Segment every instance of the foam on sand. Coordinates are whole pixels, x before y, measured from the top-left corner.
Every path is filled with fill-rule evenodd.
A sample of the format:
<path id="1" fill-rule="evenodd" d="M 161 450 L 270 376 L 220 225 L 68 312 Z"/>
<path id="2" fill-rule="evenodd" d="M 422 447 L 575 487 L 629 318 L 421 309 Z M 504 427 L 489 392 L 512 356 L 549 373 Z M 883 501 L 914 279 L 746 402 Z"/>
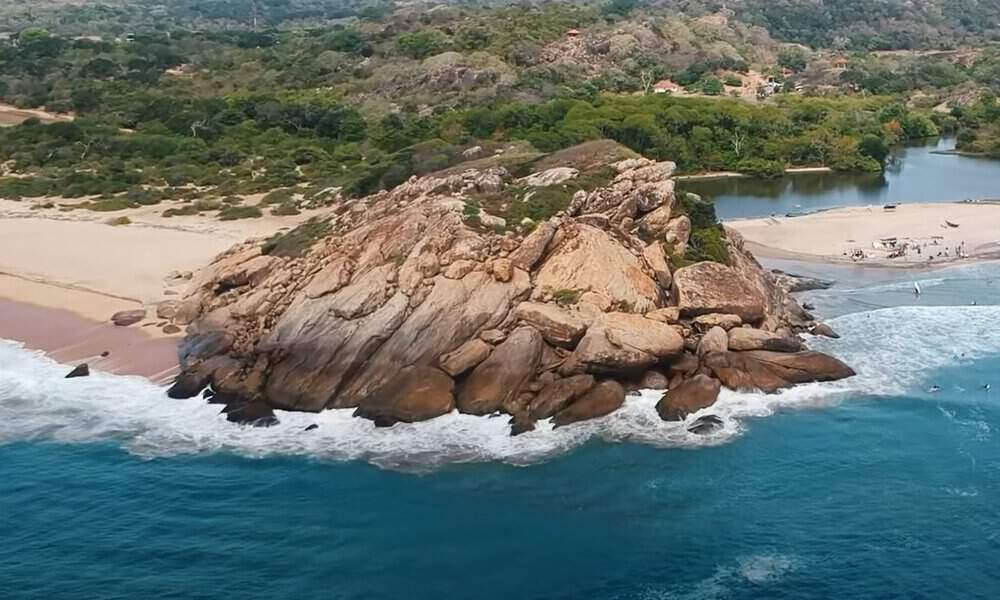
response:
<path id="1" fill-rule="evenodd" d="M 604 418 L 553 430 L 549 422 L 541 422 L 535 431 L 511 438 L 506 417 L 490 418 L 453 413 L 430 421 L 378 429 L 368 420 L 353 418 L 351 409 L 326 411 L 320 414 L 279 412 L 280 425 L 265 429 L 238 427 L 226 422 L 218 405 L 210 405 L 199 399 L 171 400 L 162 389 L 141 378 L 96 373 L 88 378 L 63 380 L 67 367 L 12 343 L 0 342 L 0 444 L 32 439 L 68 443 L 112 441 L 139 457 L 154 457 L 221 451 L 252 457 L 298 455 L 329 460 L 364 460 L 389 469 L 426 470 L 452 463 L 498 461 L 524 466 L 560 455 L 594 438 L 664 447 L 694 447 L 726 443 L 741 435 L 751 423 L 747 419 L 766 416 L 783 409 L 814 407 L 865 396 L 889 396 L 925 390 L 927 373 L 939 368 L 1000 353 L 1000 330 L 989 325 L 1000 320 L 1000 306 L 964 307 L 898 307 L 844 316 L 829 321 L 842 337 L 837 340 L 810 338 L 811 347 L 840 357 L 857 370 L 859 376 L 838 382 L 802 385 L 776 394 L 738 393 L 724 390 L 715 406 L 690 416 L 687 423 L 665 423 L 655 413 L 658 391 L 628 397 L 622 409 Z M 696 435 L 685 430 L 690 421 L 706 413 L 721 416 L 725 425 L 711 435 Z M 318 430 L 303 431 L 309 424 L 319 424 Z"/>

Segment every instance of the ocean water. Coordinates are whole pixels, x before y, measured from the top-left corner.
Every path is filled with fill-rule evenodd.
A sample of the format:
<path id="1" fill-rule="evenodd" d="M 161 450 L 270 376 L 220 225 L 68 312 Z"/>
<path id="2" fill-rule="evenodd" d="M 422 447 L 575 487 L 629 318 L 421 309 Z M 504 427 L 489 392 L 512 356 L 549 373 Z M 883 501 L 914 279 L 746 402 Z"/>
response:
<path id="1" fill-rule="evenodd" d="M 460 416 L 378 430 L 343 411 L 281 415 L 281 426 L 264 430 L 235 428 L 198 400 L 176 401 L 143 380 L 97 374 L 88 379 L 62 380 L 66 368 L 11 343 L 0 342 L 0 599 L 238 598 L 242 599 L 511 598 L 707 599 L 748 598 L 995 598 L 1000 596 L 1000 307 L 1000 265 L 979 265 L 918 274 L 810 267 L 839 281 L 835 288 L 806 295 L 843 338 L 809 340 L 812 346 L 841 356 L 860 372 L 853 380 L 802 386 L 777 395 L 727 393 L 707 412 L 724 417 L 723 430 L 701 438 L 655 417 L 655 393 L 629 398 L 625 409 L 597 422 L 508 438 L 505 420 Z M 912 281 L 918 280 L 925 293 L 915 298 Z"/>

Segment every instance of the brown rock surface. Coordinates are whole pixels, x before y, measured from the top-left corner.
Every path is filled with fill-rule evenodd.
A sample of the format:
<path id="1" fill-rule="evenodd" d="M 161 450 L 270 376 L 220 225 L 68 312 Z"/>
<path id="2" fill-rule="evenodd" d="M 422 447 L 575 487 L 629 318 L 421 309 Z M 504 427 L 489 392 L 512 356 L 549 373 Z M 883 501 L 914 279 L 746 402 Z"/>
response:
<path id="1" fill-rule="evenodd" d="M 721 390 L 721 385 L 719 381 L 705 375 L 699 374 L 685 381 L 677 387 L 666 392 L 657 404 L 656 409 L 661 418 L 666 421 L 676 421 L 683 420 L 690 414 L 714 404 Z"/>
<path id="2" fill-rule="evenodd" d="M 591 325 L 563 370 L 581 372 L 605 373 L 619 371 L 642 371 L 663 359 L 682 353 L 684 341 L 674 328 L 661 322 L 648 319 L 641 315 L 625 313 L 606 313 Z"/>
<path id="3" fill-rule="evenodd" d="M 690 317 L 713 313 L 727 313 L 737 315 L 745 322 L 754 322 L 765 318 L 767 306 L 765 297 L 744 272 L 718 263 L 705 261 L 679 269 L 674 273 L 674 288 L 678 306 L 683 316 Z"/>
<path id="4" fill-rule="evenodd" d="M 579 291 L 594 291 L 602 294 L 613 302 L 635 312 L 643 312 L 659 307 L 663 295 L 653 273 L 649 272 L 643 261 L 605 231 L 588 225 L 577 224 L 565 227 L 567 233 L 550 252 L 535 276 L 535 299 L 539 299 L 545 292 L 554 293 L 564 290 Z"/>
<path id="5" fill-rule="evenodd" d="M 375 421 L 380 426 L 390 425 L 396 422 L 417 422 L 437 417 L 451 412 L 456 406 L 453 394 L 454 384 L 453 380 L 441 370 L 426 366 L 413 366 L 405 368 L 383 388 L 361 402 L 356 410 L 355 415 Z"/>
<path id="6" fill-rule="evenodd" d="M 543 341 L 541 335 L 532 327 L 521 327 L 513 332 L 504 342 L 499 345 L 487 359 L 474 369 L 460 388 L 457 399 L 457 406 L 461 412 L 480 415 L 493 413 L 518 396 L 522 387 L 535 372 L 542 354 Z"/>
<path id="7" fill-rule="evenodd" d="M 587 323 L 578 313 L 569 311 L 552 304 L 529 302 L 523 302 L 514 309 L 514 317 L 536 328 L 550 344 L 572 348 L 583 336 L 587 328 Z"/>
<path id="8" fill-rule="evenodd" d="M 557 413 L 553 418 L 553 426 L 562 426 L 581 421 L 597 418 L 611 413 L 618 409 L 624 402 L 625 394 L 623 387 L 617 382 L 613 380 L 604 380 L 597 384 L 581 397 Z"/>
<path id="9" fill-rule="evenodd" d="M 796 384 L 823 381 L 832 381 L 854 376 L 854 371 L 836 358 L 817 352 L 780 353 L 765 351 L 748 351 L 746 352 L 724 352 L 709 354 L 704 359 L 704 363 L 727 388 L 744 391 L 757 389 L 766 392 L 773 392 Z"/>
<path id="10" fill-rule="evenodd" d="M 441 369 L 450 376 L 455 377 L 473 368 L 487 358 L 492 350 L 492 346 L 477 338 L 470 340 L 455 350 L 442 356 L 440 360 Z"/>
<path id="11" fill-rule="evenodd" d="M 728 350 L 736 351 L 765 350 L 779 352 L 797 352 L 803 349 L 802 341 L 797 337 L 781 335 L 780 334 L 758 329 L 740 327 L 732 329 L 728 332 Z"/>
<path id="12" fill-rule="evenodd" d="M 593 376 L 582 374 L 554 381 L 544 386 L 530 404 L 530 416 L 534 419 L 539 420 L 549 418 L 561 410 L 569 403 L 593 387 L 595 380 Z"/>

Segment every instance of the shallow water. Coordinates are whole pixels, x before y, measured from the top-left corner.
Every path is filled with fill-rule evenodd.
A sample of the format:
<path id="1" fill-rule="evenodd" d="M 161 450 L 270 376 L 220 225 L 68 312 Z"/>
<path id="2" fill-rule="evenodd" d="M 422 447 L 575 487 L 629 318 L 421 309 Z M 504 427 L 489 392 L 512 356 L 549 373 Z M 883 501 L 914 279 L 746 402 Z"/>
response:
<path id="1" fill-rule="evenodd" d="M 996 264 L 922 274 L 924 295 L 912 296 L 912 274 L 851 275 L 851 270 L 824 269 L 840 283 L 808 297 L 842 335 L 841 340 L 811 340 L 812 346 L 837 354 L 859 369 L 858 377 L 838 383 L 808 385 L 774 396 L 726 393 L 710 412 L 724 416 L 725 429 L 704 439 L 657 420 L 654 394 L 630 399 L 625 409 L 599 422 L 509 438 L 504 420 L 454 416 L 432 422 L 378 430 L 342 411 L 317 415 L 281 414 L 282 426 L 265 431 L 233 427 L 199 401 L 173 401 L 142 380 L 105 376 L 63 381 L 64 367 L 9 344 L 0 345 L 0 598 L 8 598 L 523 598 L 994 598 L 1000 591 L 993 567 L 1000 559 L 1000 338 Z"/>
<path id="2" fill-rule="evenodd" d="M 926 203 L 992 199 L 1000 198 L 996 183 L 1000 178 L 1000 161 L 991 159 L 938 154 L 954 148 L 954 139 L 942 138 L 926 144 L 908 146 L 896 150 L 884 174 L 804 173 L 769 180 L 742 178 L 679 182 L 677 189 L 697 193 L 715 202 L 716 211 L 720 219 L 754 218 L 771 215 L 800 214 L 838 207 L 880 205 L 891 203 Z"/>

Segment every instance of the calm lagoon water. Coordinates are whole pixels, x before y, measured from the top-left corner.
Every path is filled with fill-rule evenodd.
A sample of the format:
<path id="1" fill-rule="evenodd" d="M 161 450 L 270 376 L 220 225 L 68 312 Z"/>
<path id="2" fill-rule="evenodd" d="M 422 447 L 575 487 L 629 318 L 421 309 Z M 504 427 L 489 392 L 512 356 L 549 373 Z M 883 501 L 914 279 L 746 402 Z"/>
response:
<path id="1" fill-rule="evenodd" d="M 863 274 L 826 267 L 821 274 L 840 279 L 834 288 L 808 295 L 843 338 L 810 342 L 851 362 L 860 375 L 844 382 L 808 385 L 774 396 L 726 393 L 711 411 L 725 418 L 725 429 L 704 439 L 657 420 L 654 395 L 630 398 L 625 409 L 601 422 L 508 438 L 501 419 L 453 418 L 380 430 L 340 412 L 311 415 L 281 414 L 282 425 L 268 430 L 236 429 L 198 401 L 173 401 L 142 380 L 99 375 L 83 380 L 61 380 L 66 368 L 8 342 L 0 345 L 0 599 L 240 598 L 245 599 L 638 598 L 997 598 L 1000 592 L 1000 431 L 1000 265 L 979 265 L 921 275 L 922 297 L 910 293 L 913 274 Z"/>
<path id="2" fill-rule="evenodd" d="M 722 219 L 732 219 L 804 213 L 835 207 L 881 205 L 892 203 L 956 202 L 966 200 L 1000 199 L 1000 160 L 940 154 L 954 148 L 954 139 L 942 138 L 925 144 L 908 146 L 894 151 L 892 162 L 883 174 L 805 173 L 769 180 L 741 178 L 683 182 L 678 184 L 678 189 L 693 192 L 715 201 L 717 214 Z"/>

